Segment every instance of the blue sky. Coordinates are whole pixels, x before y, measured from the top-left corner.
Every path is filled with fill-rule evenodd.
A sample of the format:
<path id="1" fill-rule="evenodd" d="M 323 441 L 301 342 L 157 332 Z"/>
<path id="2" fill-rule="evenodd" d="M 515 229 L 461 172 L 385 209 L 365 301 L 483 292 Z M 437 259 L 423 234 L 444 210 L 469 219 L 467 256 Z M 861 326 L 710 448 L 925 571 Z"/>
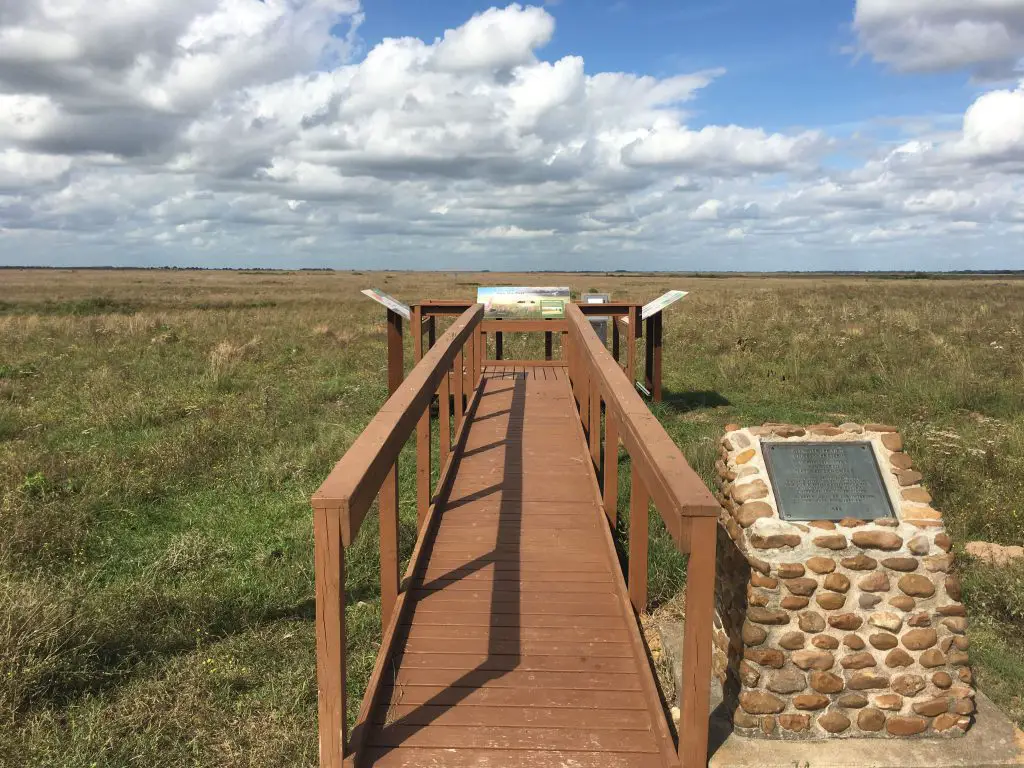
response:
<path id="1" fill-rule="evenodd" d="M 58 14 L 44 0 L 10 0 L 0 31 L 0 264 L 340 267 L 755 269 L 917 269 L 1024 268 L 1024 0 L 705 1 L 565 0 L 539 5 L 373 0 L 137 0 L 137 13 L 126 18 L 116 0 L 94 0 L 87 14 Z"/>

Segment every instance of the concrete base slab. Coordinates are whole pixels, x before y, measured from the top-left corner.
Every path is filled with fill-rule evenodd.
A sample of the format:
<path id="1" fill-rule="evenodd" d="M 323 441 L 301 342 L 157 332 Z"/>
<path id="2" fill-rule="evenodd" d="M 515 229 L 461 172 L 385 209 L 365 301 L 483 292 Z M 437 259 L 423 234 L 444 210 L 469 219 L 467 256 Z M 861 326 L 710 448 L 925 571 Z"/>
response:
<path id="1" fill-rule="evenodd" d="M 1005 766 L 1024 766 L 1024 735 L 983 693 L 977 692 L 977 721 L 963 737 L 936 739 L 903 739 L 851 738 L 816 741 L 784 741 L 745 738 L 729 732 L 722 742 L 714 738 L 716 727 L 712 722 L 712 744 L 719 743 L 709 761 L 709 768 L 1001 768 Z"/>

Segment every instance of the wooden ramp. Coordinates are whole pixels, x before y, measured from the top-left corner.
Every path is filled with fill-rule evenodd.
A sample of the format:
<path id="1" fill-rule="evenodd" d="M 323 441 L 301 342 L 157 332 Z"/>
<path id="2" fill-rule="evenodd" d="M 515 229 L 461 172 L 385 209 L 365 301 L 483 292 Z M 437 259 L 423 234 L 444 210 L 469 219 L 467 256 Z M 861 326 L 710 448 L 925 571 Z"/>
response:
<path id="1" fill-rule="evenodd" d="M 470 419 L 449 500 L 439 511 L 439 521 L 422 554 L 425 567 L 409 581 L 410 618 L 399 626 L 392 663 L 388 666 L 360 765 L 399 766 L 665 766 L 678 762 L 620 572 L 580 424 L 571 407 L 572 394 L 564 368 L 485 369 L 478 407 Z"/>
<path id="2" fill-rule="evenodd" d="M 317 664 L 321 766 L 573 768 L 677 766 L 695 768 L 706 765 L 717 502 L 637 394 L 629 376 L 598 339 L 580 308 L 570 305 L 565 321 L 520 321 L 504 325 L 482 322 L 483 307 L 467 308 L 424 353 L 421 335 L 435 331 L 414 306 L 412 322 L 417 365 L 402 378 L 401 318 L 389 311 L 389 376 L 392 395 L 338 463 L 312 499 L 316 548 Z M 681 552 L 690 553 L 678 738 L 668 724 L 635 615 L 647 604 L 648 515 L 652 503 Z M 345 656 L 345 555 L 376 499 L 380 520 L 382 644 L 349 740 Z M 404 446 L 415 432 L 418 536 L 405 577 L 398 578 L 398 461 Z M 500 331 L 561 333 L 563 359 L 536 361 L 487 361 L 487 333 Z M 611 535 L 617 519 L 620 446 L 630 458 L 628 588 Z M 431 463 L 435 444 L 442 466 L 433 485 Z M 432 427 L 436 401 L 438 430 Z"/>

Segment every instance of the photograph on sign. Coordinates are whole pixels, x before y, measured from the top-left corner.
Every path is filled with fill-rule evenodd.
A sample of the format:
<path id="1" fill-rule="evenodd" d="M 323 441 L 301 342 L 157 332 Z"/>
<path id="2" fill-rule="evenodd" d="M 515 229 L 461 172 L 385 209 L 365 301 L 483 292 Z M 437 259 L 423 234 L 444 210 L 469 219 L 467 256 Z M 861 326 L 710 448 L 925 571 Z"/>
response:
<path id="1" fill-rule="evenodd" d="M 484 305 L 486 319 L 562 319 L 565 315 L 565 308 L 570 300 L 570 289 L 566 287 L 514 287 L 489 286 L 478 288 L 477 302 Z"/>
<path id="2" fill-rule="evenodd" d="M 387 308 L 397 313 L 407 320 L 411 320 L 411 312 L 410 308 L 393 297 L 377 289 L 363 289 L 361 293 L 376 301 Z"/>
<path id="3" fill-rule="evenodd" d="M 678 290 L 672 290 L 657 298 L 642 307 L 641 314 L 641 319 L 645 320 L 654 315 L 662 311 L 672 304 L 686 296 L 689 292 Z"/>

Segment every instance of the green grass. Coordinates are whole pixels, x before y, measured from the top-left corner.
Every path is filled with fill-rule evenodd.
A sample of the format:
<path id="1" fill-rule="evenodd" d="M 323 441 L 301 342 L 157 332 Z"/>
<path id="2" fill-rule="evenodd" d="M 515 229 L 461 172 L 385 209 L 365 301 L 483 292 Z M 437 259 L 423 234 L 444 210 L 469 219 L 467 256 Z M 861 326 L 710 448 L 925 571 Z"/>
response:
<path id="1" fill-rule="evenodd" d="M 522 283 L 525 277 L 449 275 L 377 274 L 9 271 L 0 313 L 0 606 L 0 766 L 314 766 L 317 750 L 310 494 L 386 399 L 383 314 L 357 291 L 373 284 L 403 298 L 472 296 L 470 285 Z M 1024 283 L 1004 280 L 726 279 L 546 274 L 543 281 L 644 300 L 677 286 L 693 292 L 666 315 L 665 402 L 654 411 L 709 485 L 719 436 L 726 422 L 863 420 L 897 423 L 958 544 L 975 538 L 1019 544 L 1024 533 Z M 1024 579 L 1018 570 L 985 568 L 965 558 L 960 566 L 973 627 L 973 658 L 982 687 L 1023 724 Z M 350 711 L 354 711 L 374 660 L 380 633 L 376 516 L 371 514 L 347 558 Z M 651 607 L 673 598 L 685 582 L 685 565 L 651 512 Z M 400 464 L 401 552 L 411 552 L 415 526 L 413 461 L 408 452 Z M 628 462 L 620 466 L 620 548 L 627 529 Z M 540 340 L 504 339 L 508 358 L 538 354 Z"/>

